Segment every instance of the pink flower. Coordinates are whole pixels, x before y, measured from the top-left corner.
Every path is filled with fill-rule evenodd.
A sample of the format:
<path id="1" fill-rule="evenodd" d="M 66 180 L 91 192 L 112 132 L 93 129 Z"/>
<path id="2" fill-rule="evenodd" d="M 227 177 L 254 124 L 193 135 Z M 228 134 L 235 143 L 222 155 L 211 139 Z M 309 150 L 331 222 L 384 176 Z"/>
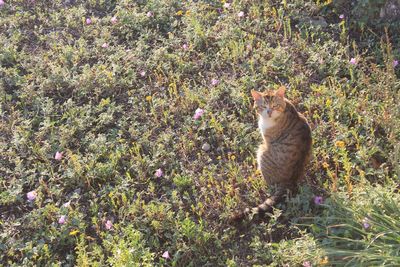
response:
<path id="1" fill-rule="evenodd" d="M 236 15 L 240 18 L 244 17 L 244 13 L 245 12 L 241 11 Z"/>
<path id="2" fill-rule="evenodd" d="M 398 60 L 394 60 L 392 64 L 393 66 L 394 69 L 397 65 L 398 67 L 399 61 Z"/>
<path id="3" fill-rule="evenodd" d="M 189 46 L 188 48 L 188 43 L 187 45 L 186 43 L 182 45 L 182 47 L 184 50 L 188 50 Z"/>
<path id="4" fill-rule="evenodd" d="M 230 5 L 232 4 L 228 3 L 224 3 L 223 7 L 226 8 L 230 8 Z"/>
<path id="5" fill-rule="evenodd" d="M 149 18 L 154 16 L 153 12 L 149 11 L 146 13 L 147 18 L 148 16 Z"/>
<path id="6" fill-rule="evenodd" d="M 143 78 L 146 74 L 146 70 L 145 72 L 144 70 L 140 72 L 140 74 Z"/>
<path id="7" fill-rule="evenodd" d="M 63 152 L 61 152 L 57 151 L 55 154 L 54 159 L 60 161 L 61 160 L 63 156 Z"/>
<path id="8" fill-rule="evenodd" d="M 316 205 L 320 205 L 323 204 L 323 197 L 321 196 L 315 196 L 314 198 L 314 202 Z"/>
<path id="9" fill-rule="evenodd" d="M 162 255 L 163 258 L 168 259 L 170 258 L 169 252 L 167 251 L 165 251 Z"/>
<path id="10" fill-rule="evenodd" d="M 196 121 L 198 119 L 203 115 L 204 111 L 204 110 L 200 108 L 197 108 L 193 117 Z"/>
<path id="11" fill-rule="evenodd" d="M 213 78 L 211 81 L 211 83 L 214 87 L 215 86 L 219 84 L 219 80 Z"/>
<path id="12" fill-rule="evenodd" d="M 362 221 L 362 226 L 363 224 L 364 229 L 368 229 L 370 227 L 369 220 L 366 216 Z"/>
<path id="13" fill-rule="evenodd" d="M 29 202 L 31 202 L 35 200 L 37 196 L 37 192 L 35 191 L 31 191 L 27 193 L 27 198 Z"/>
<path id="14" fill-rule="evenodd" d="M 111 21 L 112 24 L 116 24 L 118 22 L 118 18 L 117 20 L 116 16 L 113 16 L 110 21 Z"/>
<path id="15" fill-rule="evenodd" d="M 108 48 L 109 46 L 107 43 L 103 43 L 102 46 L 102 48 Z"/>
<path id="16" fill-rule="evenodd" d="M 0 7 L 4 5 L 5 4 L 3 0 L 0 0 Z"/>
<path id="17" fill-rule="evenodd" d="M 58 221 L 59 224 L 65 224 L 66 220 L 66 216 L 64 215 L 60 216 L 60 217 Z"/>
<path id="18" fill-rule="evenodd" d="M 339 15 L 339 18 L 343 20 L 345 18 L 344 14 L 340 14 L 342 15 Z"/>
<path id="19" fill-rule="evenodd" d="M 357 62 L 356 58 L 351 58 L 350 63 L 350 64 L 355 65 L 357 64 Z"/>
<path id="20" fill-rule="evenodd" d="M 161 168 L 160 168 L 156 170 L 155 175 L 157 177 L 162 177 L 163 176 L 163 172 Z"/>
<path id="21" fill-rule="evenodd" d="M 92 20 L 89 18 L 86 19 L 86 24 L 88 25 L 92 23 Z"/>
<path id="22" fill-rule="evenodd" d="M 113 225 L 113 223 L 109 220 L 107 220 L 105 224 L 105 228 L 108 230 L 112 229 Z"/>
<path id="23" fill-rule="evenodd" d="M 312 266 L 310 262 L 309 261 L 305 261 L 304 263 L 303 261 L 303 266 L 306 267 L 311 267 Z"/>

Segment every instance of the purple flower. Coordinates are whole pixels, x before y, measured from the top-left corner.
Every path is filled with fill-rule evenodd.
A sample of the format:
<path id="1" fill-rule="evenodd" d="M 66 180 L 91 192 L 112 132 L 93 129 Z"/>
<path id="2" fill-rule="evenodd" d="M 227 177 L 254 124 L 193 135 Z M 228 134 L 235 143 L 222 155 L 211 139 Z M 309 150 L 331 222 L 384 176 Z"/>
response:
<path id="1" fill-rule="evenodd" d="M 102 48 L 108 48 L 109 47 L 108 43 L 103 43 L 102 46 Z"/>
<path id="2" fill-rule="evenodd" d="M 188 50 L 189 46 L 188 48 L 188 43 L 187 45 L 186 43 L 182 45 L 182 47 L 184 50 Z"/>
<path id="3" fill-rule="evenodd" d="M 149 18 L 154 16 L 153 12 L 149 11 L 148 11 L 146 15 L 148 18 L 149 16 Z"/>
<path id="4" fill-rule="evenodd" d="M 156 178 L 157 176 L 158 178 L 163 176 L 163 172 L 161 168 L 160 168 L 156 170 L 155 174 Z"/>
<path id="5" fill-rule="evenodd" d="M 109 220 L 107 220 L 105 224 L 105 228 L 108 230 L 112 229 L 113 225 L 113 223 Z"/>
<path id="6" fill-rule="evenodd" d="M 0 7 L 4 5 L 5 4 L 3 0 L 0 0 Z"/>
<path id="7" fill-rule="evenodd" d="M 339 15 L 339 18 L 343 20 L 345 18 L 344 14 L 340 14 L 342 15 Z"/>
<path id="8" fill-rule="evenodd" d="M 86 24 L 89 25 L 92 23 L 92 20 L 89 18 L 86 19 Z"/>
<path id="9" fill-rule="evenodd" d="M 370 227 L 369 220 L 366 216 L 362 221 L 362 226 L 363 224 L 364 229 L 368 229 Z"/>
<path id="10" fill-rule="evenodd" d="M 244 13 L 245 12 L 241 11 L 236 15 L 240 18 L 244 17 Z"/>
<path id="11" fill-rule="evenodd" d="M 320 205 L 323 204 L 323 200 L 324 201 L 322 196 L 315 196 L 314 198 L 314 202 L 316 205 Z"/>
<path id="12" fill-rule="evenodd" d="M 60 217 L 58 221 L 59 224 L 65 224 L 66 220 L 66 216 L 64 215 L 60 216 Z"/>
<path id="13" fill-rule="evenodd" d="M 142 70 L 140 73 L 140 74 L 143 78 L 146 74 L 146 71 Z"/>
<path id="14" fill-rule="evenodd" d="M 196 121 L 198 119 L 203 115 L 204 111 L 204 110 L 200 108 L 197 108 L 193 117 Z"/>
<path id="15" fill-rule="evenodd" d="M 304 263 L 303 261 L 303 267 L 312 267 L 311 263 L 309 261 L 305 261 Z"/>
<path id="16" fill-rule="evenodd" d="M 214 87 L 215 86 L 219 84 L 219 80 L 213 78 L 211 81 L 211 83 Z"/>
<path id="17" fill-rule="evenodd" d="M 112 24 L 116 24 L 118 22 L 118 18 L 117 20 L 116 16 L 113 16 L 110 21 L 111 21 Z"/>
<path id="18" fill-rule="evenodd" d="M 398 60 L 394 60 L 392 64 L 393 66 L 394 69 L 397 65 L 398 67 L 399 61 Z"/>
<path id="19" fill-rule="evenodd" d="M 57 151 L 55 154 L 54 159 L 60 161 L 61 160 L 63 156 L 63 152 L 61 152 Z"/>
<path id="20" fill-rule="evenodd" d="M 37 192 L 35 191 L 31 191 L 27 193 L 27 198 L 29 202 L 31 202 L 35 200 L 37 196 Z"/>
<path id="21" fill-rule="evenodd" d="M 168 259 L 170 258 L 169 252 L 167 251 L 165 251 L 162 255 L 163 258 Z"/>
<path id="22" fill-rule="evenodd" d="M 350 63 L 350 64 L 355 65 L 357 64 L 357 62 L 356 58 L 351 58 Z"/>

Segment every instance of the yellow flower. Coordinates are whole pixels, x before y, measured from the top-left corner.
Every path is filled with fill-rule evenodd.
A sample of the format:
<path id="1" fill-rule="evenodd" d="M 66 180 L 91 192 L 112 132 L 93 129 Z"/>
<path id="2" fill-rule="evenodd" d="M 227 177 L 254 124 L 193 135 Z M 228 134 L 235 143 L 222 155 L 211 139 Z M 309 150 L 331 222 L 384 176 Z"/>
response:
<path id="1" fill-rule="evenodd" d="M 343 141 L 336 141 L 335 144 L 336 147 L 343 148 L 345 147 L 345 142 Z"/>
<path id="2" fill-rule="evenodd" d="M 70 232 L 69 235 L 72 236 L 77 235 L 79 232 L 79 230 L 74 230 Z"/>
<path id="3" fill-rule="evenodd" d="M 322 165 L 326 170 L 329 166 L 330 165 L 326 162 L 323 162 Z"/>
<path id="4" fill-rule="evenodd" d="M 176 15 L 181 16 L 183 15 L 183 11 L 181 10 L 180 10 L 176 12 Z"/>
<path id="5" fill-rule="evenodd" d="M 185 12 L 185 16 L 188 16 L 192 13 L 190 12 L 192 11 L 188 10 Z"/>
<path id="6" fill-rule="evenodd" d="M 150 96 L 146 96 L 146 101 L 150 102 L 152 100 L 152 96 L 148 95 Z"/>
<path id="7" fill-rule="evenodd" d="M 325 257 L 321 259 L 319 263 L 321 264 L 319 265 L 325 265 L 329 263 L 328 257 L 326 255 Z"/>
<path id="8" fill-rule="evenodd" d="M 236 158 L 236 156 L 234 155 L 232 155 L 230 156 L 231 160 L 235 160 Z"/>

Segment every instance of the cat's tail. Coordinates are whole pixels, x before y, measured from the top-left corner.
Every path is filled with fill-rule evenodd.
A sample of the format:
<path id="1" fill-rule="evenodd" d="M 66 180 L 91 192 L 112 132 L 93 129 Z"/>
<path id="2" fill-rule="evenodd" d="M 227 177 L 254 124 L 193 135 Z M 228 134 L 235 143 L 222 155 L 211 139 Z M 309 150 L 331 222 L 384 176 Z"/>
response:
<path id="1" fill-rule="evenodd" d="M 247 208 L 243 211 L 234 213 L 230 218 L 230 222 L 239 222 L 247 218 L 251 218 L 255 215 L 262 216 L 266 213 L 271 213 L 276 205 L 282 202 L 285 198 L 285 191 L 279 190 L 269 197 L 262 203 L 255 207 L 251 208 Z"/>

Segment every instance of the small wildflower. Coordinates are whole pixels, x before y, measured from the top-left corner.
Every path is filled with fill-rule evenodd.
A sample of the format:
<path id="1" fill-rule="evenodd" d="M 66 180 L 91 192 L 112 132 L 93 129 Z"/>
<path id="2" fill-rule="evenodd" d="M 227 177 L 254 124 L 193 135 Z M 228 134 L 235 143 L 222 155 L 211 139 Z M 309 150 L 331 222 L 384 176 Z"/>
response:
<path id="1" fill-rule="evenodd" d="M 394 60 L 392 64 L 393 66 L 394 69 L 397 65 L 398 67 L 399 61 L 398 60 Z"/>
<path id="2" fill-rule="evenodd" d="M 204 111 L 204 110 L 200 108 L 197 108 L 193 117 L 196 121 L 198 119 L 203 115 Z"/>
<path id="3" fill-rule="evenodd" d="M 311 267 L 312 266 L 310 262 L 311 261 L 306 261 L 304 262 L 303 263 L 303 267 Z"/>
<path id="4" fill-rule="evenodd" d="M 323 265 L 327 265 L 329 262 L 329 260 L 327 256 L 326 256 L 320 260 L 320 264 Z"/>
<path id="5" fill-rule="evenodd" d="M 231 4 L 227 2 L 225 3 L 224 3 L 223 7 L 228 9 L 229 7 L 230 9 Z"/>
<path id="6" fill-rule="evenodd" d="M 339 18 L 343 20 L 345 18 L 344 14 L 340 14 L 342 15 L 339 15 Z"/>
<path id="7" fill-rule="evenodd" d="M 154 16 L 153 12 L 149 11 L 146 13 L 147 18 L 148 16 L 149 18 Z"/>
<path id="8" fill-rule="evenodd" d="M 107 43 L 103 43 L 102 46 L 102 48 L 108 48 L 109 46 Z"/>
<path id="9" fill-rule="evenodd" d="M 370 225 L 369 220 L 366 216 L 362 221 L 363 228 L 366 229 L 370 228 Z"/>
<path id="10" fill-rule="evenodd" d="M 219 84 L 219 80 L 216 79 L 212 79 L 211 82 L 212 85 L 215 86 Z"/>
<path id="11" fill-rule="evenodd" d="M 329 166 L 330 165 L 326 162 L 323 162 L 322 165 L 326 170 Z"/>
<path id="12" fill-rule="evenodd" d="M 167 251 L 165 251 L 162 255 L 163 258 L 168 259 L 170 258 L 169 252 Z"/>
<path id="13" fill-rule="evenodd" d="M 161 168 L 160 168 L 156 170 L 155 175 L 155 176 L 159 178 L 163 176 L 163 172 Z"/>
<path id="14" fill-rule="evenodd" d="M 113 223 L 109 220 L 107 220 L 105 224 L 105 228 L 108 230 L 112 229 L 113 225 Z"/>
<path id="15" fill-rule="evenodd" d="M 336 147 L 343 148 L 345 147 L 345 142 L 343 141 L 336 141 L 335 144 Z"/>
<path id="16" fill-rule="evenodd" d="M 190 16 L 191 12 L 192 11 L 188 10 L 185 12 L 185 16 Z"/>
<path id="17" fill-rule="evenodd" d="M 61 152 L 57 151 L 55 154 L 54 159 L 60 161 L 61 160 L 63 156 L 63 152 Z"/>
<path id="18" fill-rule="evenodd" d="M 69 235 L 72 236 L 77 235 L 79 232 L 79 230 L 74 230 L 70 232 Z"/>
<path id="19" fill-rule="evenodd" d="M 183 50 L 188 50 L 189 46 L 188 48 L 188 43 L 187 45 L 186 43 L 182 45 Z"/>
<path id="20" fill-rule="evenodd" d="M 321 196 L 315 196 L 314 199 L 314 204 L 319 205 L 323 204 L 323 197 Z"/>
<path id="21" fill-rule="evenodd" d="M 27 193 L 27 198 L 29 202 L 31 202 L 35 200 L 37 196 L 37 192 L 35 191 L 31 191 Z"/>
<path id="22" fill-rule="evenodd" d="M 112 24 L 116 24 L 118 22 L 118 18 L 117 20 L 116 16 L 113 16 L 110 21 L 111 21 Z"/>
<path id="23" fill-rule="evenodd" d="M 181 16 L 183 15 L 183 11 L 181 10 L 180 10 L 176 12 L 176 15 Z"/>
<path id="24" fill-rule="evenodd" d="M 65 203 L 64 202 L 63 207 L 67 208 L 70 207 L 71 201 L 69 201 Z"/>
<path id="25" fill-rule="evenodd" d="M 146 101 L 150 102 L 152 100 L 152 96 L 151 95 L 147 95 L 149 96 L 146 96 Z"/>
<path id="26" fill-rule="evenodd" d="M 356 58 L 351 58 L 350 60 L 350 64 L 355 65 L 357 64 L 357 62 Z"/>
<path id="27" fill-rule="evenodd" d="M 233 159 L 233 162 L 236 158 L 236 156 L 235 155 L 231 155 L 230 157 L 232 161 Z"/>
<path id="28" fill-rule="evenodd" d="M 0 7 L 4 5 L 5 4 L 3 0 L 0 0 Z"/>
<path id="29" fill-rule="evenodd" d="M 244 17 L 244 13 L 245 12 L 241 11 L 236 15 L 240 18 Z"/>
<path id="30" fill-rule="evenodd" d="M 92 23 L 92 20 L 89 18 L 86 19 L 86 24 L 89 25 Z"/>
<path id="31" fill-rule="evenodd" d="M 145 77 L 146 73 L 147 72 L 143 70 L 143 71 L 140 72 L 140 75 L 143 77 Z"/>
<path id="32" fill-rule="evenodd" d="M 59 224 L 65 224 L 66 220 L 66 216 L 64 215 L 60 216 L 60 217 L 58 221 Z"/>

